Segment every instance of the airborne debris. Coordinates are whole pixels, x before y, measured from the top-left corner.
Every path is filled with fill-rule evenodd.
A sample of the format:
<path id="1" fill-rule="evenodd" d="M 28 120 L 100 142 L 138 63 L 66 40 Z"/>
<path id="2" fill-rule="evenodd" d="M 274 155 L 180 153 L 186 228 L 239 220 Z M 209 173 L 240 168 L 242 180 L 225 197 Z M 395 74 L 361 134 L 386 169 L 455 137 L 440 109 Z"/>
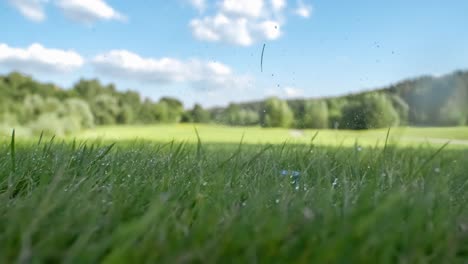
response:
<path id="1" fill-rule="evenodd" d="M 261 68 L 261 72 L 263 72 L 263 58 L 266 44 L 263 44 L 263 46 L 261 56 L 261 60 L 260 64 Z"/>

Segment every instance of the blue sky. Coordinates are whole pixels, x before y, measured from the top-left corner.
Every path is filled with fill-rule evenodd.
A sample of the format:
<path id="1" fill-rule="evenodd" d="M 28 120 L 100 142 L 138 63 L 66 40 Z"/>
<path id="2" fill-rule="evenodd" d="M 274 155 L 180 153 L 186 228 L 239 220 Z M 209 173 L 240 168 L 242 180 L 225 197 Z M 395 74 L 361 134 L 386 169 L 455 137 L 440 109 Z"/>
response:
<path id="1" fill-rule="evenodd" d="M 274 95 L 285 98 L 330 96 L 383 86 L 407 78 L 425 74 L 440 75 L 456 70 L 468 68 L 468 36 L 466 29 L 468 22 L 468 2 L 463 0 L 441 1 L 432 0 L 352 1 L 309 0 L 173 0 L 169 1 L 87 0 L 2 0 L 0 4 L 0 73 L 16 70 L 25 72 L 40 80 L 55 82 L 67 88 L 81 78 L 100 78 L 104 83 L 113 82 L 121 90 L 132 89 L 154 99 L 167 95 L 179 98 L 189 107 L 196 101 L 206 106 L 223 105 L 231 101 L 255 100 Z M 260 53 L 266 43 L 263 73 L 260 68 Z"/>

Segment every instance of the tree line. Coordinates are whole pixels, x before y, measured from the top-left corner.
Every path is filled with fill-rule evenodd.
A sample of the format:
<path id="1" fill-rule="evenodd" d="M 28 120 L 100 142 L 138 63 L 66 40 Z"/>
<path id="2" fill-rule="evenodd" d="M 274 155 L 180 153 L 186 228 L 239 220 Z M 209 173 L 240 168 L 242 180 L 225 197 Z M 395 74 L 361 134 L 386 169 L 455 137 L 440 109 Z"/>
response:
<path id="1" fill-rule="evenodd" d="M 175 98 L 163 97 L 157 101 L 142 97 L 137 91 L 118 91 L 113 84 L 104 85 L 97 80 L 80 80 L 70 89 L 63 89 L 51 83 L 41 83 L 28 76 L 15 72 L 0 77 L 0 131 L 15 127 L 21 127 L 31 133 L 68 134 L 96 126 L 122 124 L 157 124 L 186 122 L 201 123 L 214 123 L 235 126 L 248 126 L 310 128 L 359 129 L 379 128 L 402 125 L 423 126 L 459 126 L 468 124 L 468 72 L 459 71 L 452 74 L 437 78 L 427 76 L 408 80 L 376 90 L 332 98 L 284 100 L 274 97 L 257 102 L 234 104 L 220 108 L 204 109 L 199 103 L 190 109 L 185 109 L 181 101 Z"/>

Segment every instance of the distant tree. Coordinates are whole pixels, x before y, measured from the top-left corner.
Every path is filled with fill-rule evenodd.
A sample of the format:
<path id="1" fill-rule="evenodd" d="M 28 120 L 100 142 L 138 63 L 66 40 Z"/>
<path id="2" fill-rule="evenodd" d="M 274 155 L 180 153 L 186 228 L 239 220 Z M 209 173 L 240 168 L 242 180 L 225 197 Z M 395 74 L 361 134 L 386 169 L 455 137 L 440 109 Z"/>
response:
<path id="1" fill-rule="evenodd" d="M 177 99 L 169 97 L 164 97 L 159 100 L 160 103 L 165 103 L 167 106 L 167 117 L 165 122 L 170 123 L 177 123 L 181 121 L 182 115 L 184 111 L 183 103 Z"/>
<path id="2" fill-rule="evenodd" d="M 210 112 L 204 109 L 203 108 L 201 105 L 197 104 L 195 104 L 193 109 L 191 112 L 192 117 L 192 121 L 195 123 L 206 123 L 210 122 Z"/>
<path id="3" fill-rule="evenodd" d="M 440 109 L 439 116 L 440 116 L 438 124 L 444 126 L 463 126 L 467 124 L 466 113 L 462 112 L 457 106 L 456 104 L 452 104 L 448 103 L 444 107 Z"/>
<path id="4" fill-rule="evenodd" d="M 44 108 L 44 100 L 40 95 L 34 94 L 29 94 L 24 98 L 23 105 L 22 118 L 20 119 L 24 122 L 26 122 L 37 119 L 37 117 L 41 115 L 42 113 L 46 112 Z"/>
<path id="5" fill-rule="evenodd" d="M 390 97 L 389 97 L 391 101 L 393 106 L 398 114 L 399 118 L 399 124 L 402 125 L 407 125 L 409 121 L 409 106 L 400 96 L 396 95 L 390 95 Z"/>
<path id="6" fill-rule="evenodd" d="M 353 129 L 368 129 L 388 127 L 398 125 L 399 121 L 398 113 L 393 106 L 391 100 L 385 94 L 373 93 L 369 93 L 356 98 L 343 108 L 343 120 L 342 122 L 346 128 Z"/>
<path id="7" fill-rule="evenodd" d="M 294 119 L 293 113 L 286 102 L 279 99 L 275 97 L 271 97 L 264 102 L 264 108 L 262 117 L 262 124 L 266 127 L 282 127 L 286 128 L 290 127 L 293 123 Z"/>
<path id="8" fill-rule="evenodd" d="M 52 113 L 46 113 L 42 114 L 35 120 L 30 122 L 27 126 L 31 129 L 34 134 L 39 134 L 43 133 L 47 135 L 51 135 L 62 136 L 66 134 L 63 119 L 59 118 L 58 113 L 50 112 Z"/>
<path id="9" fill-rule="evenodd" d="M 120 104 L 119 108 L 119 112 L 116 118 L 117 123 L 120 124 L 130 124 L 134 123 L 136 117 L 135 116 L 135 112 L 133 108 L 129 105 L 125 104 Z"/>
<path id="10" fill-rule="evenodd" d="M 305 108 L 304 119 L 303 123 L 305 128 L 327 128 L 329 123 L 328 116 L 329 118 L 328 111 L 328 107 L 326 102 L 322 100 L 310 100 L 305 103 Z"/>
<path id="11" fill-rule="evenodd" d="M 298 128 L 305 128 L 304 121 L 306 100 L 302 99 L 294 99 L 292 100 L 288 100 L 287 103 L 293 113 L 294 119 L 292 126 Z"/>
<path id="12" fill-rule="evenodd" d="M 71 98 L 64 101 L 64 110 L 61 118 L 68 119 L 73 119 L 78 125 L 78 130 L 94 127 L 95 123 L 93 114 L 90 107 L 86 101 L 76 98 Z"/>
<path id="13" fill-rule="evenodd" d="M 13 125 L 27 129 L 28 126 L 46 127 L 46 118 L 51 118 L 52 122 L 65 126 L 64 133 L 94 125 L 143 123 L 208 122 L 212 120 L 219 123 L 239 126 L 261 124 L 268 127 L 325 127 L 323 120 L 328 119 L 328 127 L 362 129 L 382 127 L 399 124 L 406 125 L 453 126 L 468 124 L 468 71 L 460 71 L 441 77 L 426 76 L 419 78 L 407 80 L 376 91 L 325 99 L 326 105 L 314 106 L 308 105 L 307 100 L 299 99 L 284 101 L 277 98 L 248 103 L 233 104 L 225 108 L 216 108 L 205 110 L 201 106 L 185 111 L 181 102 L 175 98 L 163 97 L 157 103 L 149 99 L 143 100 L 136 91 L 118 91 L 113 84 L 104 85 L 98 80 L 81 80 L 74 85 L 72 89 L 63 89 L 51 83 L 41 83 L 26 75 L 16 72 L 0 76 L 0 123 Z M 68 99 L 81 99 L 76 105 Z M 10 125 L 2 125 L 8 129 Z M 90 108 L 92 115 L 88 115 Z"/>
<path id="14" fill-rule="evenodd" d="M 144 124 L 152 124 L 157 122 L 156 118 L 155 107 L 154 103 L 150 100 L 149 99 L 145 99 L 140 108 L 140 110 L 138 114 L 138 121 Z"/>
<path id="15" fill-rule="evenodd" d="M 184 123 L 192 123 L 193 121 L 192 110 L 188 110 L 184 111 L 181 117 L 181 122 Z"/>
<path id="16" fill-rule="evenodd" d="M 101 125 L 107 125 L 116 123 L 117 117 L 120 111 L 118 103 L 117 98 L 110 95 L 105 94 L 101 94 L 96 96 L 92 102 L 91 109 L 93 113 L 96 124 Z"/>
<path id="17" fill-rule="evenodd" d="M 337 129 L 340 128 L 340 123 L 342 120 L 342 111 L 343 107 L 349 103 L 347 99 L 345 98 L 335 98 L 331 99 L 327 99 L 327 105 L 329 118 L 329 122 L 328 127 Z"/>
<path id="18" fill-rule="evenodd" d="M 73 86 L 72 92 L 79 97 L 84 99 L 89 102 L 93 100 L 96 96 L 105 94 L 106 95 L 116 96 L 118 92 L 116 90 L 115 85 L 111 84 L 105 86 L 101 84 L 101 82 L 97 79 L 88 80 L 82 79 Z"/>
<path id="19" fill-rule="evenodd" d="M 60 101 L 60 100 L 54 97 L 48 97 L 44 99 L 43 104 L 43 112 L 48 112 L 46 113 L 55 112 L 57 113 L 63 111 L 63 105 Z"/>
<path id="20" fill-rule="evenodd" d="M 239 112 L 240 118 L 240 125 L 258 125 L 260 120 L 260 116 L 259 113 L 252 110 L 243 109 Z"/>
<path id="21" fill-rule="evenodd" d="M 154 108 L 155 118 L 158 123 L 169 123 L 169 119 L 170 111 L 168 103 L 164 101 L 161 101 L 154 105 Z"/>
<path id="22" fill-rule="evenodd" d="M 260 119 L 259 116 L 258 112 L 256 112 L 252 110 L 247 109 L 243 109 L 238 105 L 234 104 L 230 104 L 221 114 L 221 123 L 226 124 L 234 126 L 244 126 L 258 124 Z"/>

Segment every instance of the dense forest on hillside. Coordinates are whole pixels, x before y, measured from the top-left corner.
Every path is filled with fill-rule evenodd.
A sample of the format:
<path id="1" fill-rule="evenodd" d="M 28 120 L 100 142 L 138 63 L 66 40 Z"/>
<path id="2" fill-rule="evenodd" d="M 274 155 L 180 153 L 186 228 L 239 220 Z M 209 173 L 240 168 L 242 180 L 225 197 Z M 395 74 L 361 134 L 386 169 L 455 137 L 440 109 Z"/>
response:
<path id="1" fill-rule="evenodd" d="M 42 133 L 63 135 L 100 125 L 123 124 L 150 124 L 188 122 L 201 123 L 216 123 L 236 126 L 259 125 L 266 127 L 365 129 L 402 125 L 421 126 L 459 126 L 468 124 L 468 72 L 459 71 L 442 77 L 422 77 L 403 81 L 388 87 L 360 93 L 330 98 L 283 100 L 274 97 L 258 102 L 231 104 L 224 108 L 204 109 L 199 103 L 191 109 L 185 109 L 181 101 L 175 98 L 163 97 L 157 102 L 143 97 L 135 91 L 118 91 L 114 85 L 103 85 L 97 80 L 80 80 L 71 89 L 64 89 L 53 84 L 39 82 L 28 76 L 15 72 L 0 77 L 0 133 L 15 127 L 32 134 Z"/>

